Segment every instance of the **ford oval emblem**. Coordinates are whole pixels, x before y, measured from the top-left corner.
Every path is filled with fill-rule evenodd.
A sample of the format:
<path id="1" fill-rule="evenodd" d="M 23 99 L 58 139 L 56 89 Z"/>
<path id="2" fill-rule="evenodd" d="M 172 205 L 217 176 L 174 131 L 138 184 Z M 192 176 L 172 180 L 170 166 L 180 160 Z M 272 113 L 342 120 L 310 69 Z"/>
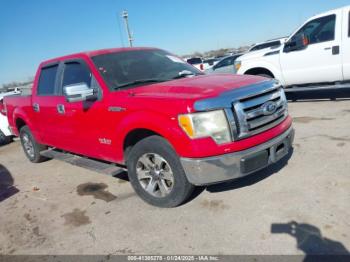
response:
<path id="1" fill-rule="evenodd" d="M 265 103 L 261 106 L 261 107 L 264 115 L 270 115 L 276 112 L 277 108 L 277 104 L 273 101 L 269 101 Z"/>

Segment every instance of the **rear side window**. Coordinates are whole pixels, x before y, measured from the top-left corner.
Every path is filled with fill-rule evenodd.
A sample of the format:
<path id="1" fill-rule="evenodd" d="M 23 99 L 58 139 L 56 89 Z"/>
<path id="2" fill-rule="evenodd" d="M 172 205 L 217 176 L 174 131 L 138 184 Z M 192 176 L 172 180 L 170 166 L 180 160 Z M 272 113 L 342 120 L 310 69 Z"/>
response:
<path id="1" fill-rule="evenodd" d="M 91 74 L 87 67 L 81 63 L 79 62 L 69 62 L 65 64 L 65 66 L 63 80 L 63 84 L 62 82 L 63 87 L 69 85 L 77 84 L 82 83 L 86 83 L 90 88 L 91 82 Z"/>
<path id="2" fill-rule="evenodd" d="M 46 67 L 41 69 L 41 72 L 38 85 L 38 92 L 37 90 L 38 95 L 54 95 L 55 93 L 55 86 L 56 76 L 58 68 L 58 65 L 53 65 L 55 66 Z"/>

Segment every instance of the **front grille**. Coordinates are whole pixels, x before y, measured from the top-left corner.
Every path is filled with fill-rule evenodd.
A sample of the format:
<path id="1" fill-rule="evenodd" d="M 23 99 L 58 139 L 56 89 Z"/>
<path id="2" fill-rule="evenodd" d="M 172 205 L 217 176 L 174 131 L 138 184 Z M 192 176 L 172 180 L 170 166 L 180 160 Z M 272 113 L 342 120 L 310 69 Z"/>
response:
<path id="1" fill-rule="evenodd" d="M 253 96 L 247 97 L 243 97 L 233 104 L 233 113 L 235 117 L 237 126 L 237 138 L 240 139 L 248 137 L 264 131 L 277 125 L 285 119 L 288 113 L 287 110 L 287 100 L 282 87 L 277 87 L 271 91 L 271 89 Z"/>

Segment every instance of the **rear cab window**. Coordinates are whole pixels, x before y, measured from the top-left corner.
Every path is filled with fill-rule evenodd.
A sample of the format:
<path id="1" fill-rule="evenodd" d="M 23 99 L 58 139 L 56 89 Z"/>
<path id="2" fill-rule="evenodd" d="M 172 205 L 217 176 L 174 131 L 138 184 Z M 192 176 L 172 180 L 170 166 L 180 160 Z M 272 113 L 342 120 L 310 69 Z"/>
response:
<path id="1" fill-rule="evenodd" d="M 46 96 L 51 96 L 56 94 L 56 80 L 58 69 L 58 64 L 54 64 L 56 65 L 46 66 L 41 69 L 38 85 L 37 91 L 37 95 Z"/>

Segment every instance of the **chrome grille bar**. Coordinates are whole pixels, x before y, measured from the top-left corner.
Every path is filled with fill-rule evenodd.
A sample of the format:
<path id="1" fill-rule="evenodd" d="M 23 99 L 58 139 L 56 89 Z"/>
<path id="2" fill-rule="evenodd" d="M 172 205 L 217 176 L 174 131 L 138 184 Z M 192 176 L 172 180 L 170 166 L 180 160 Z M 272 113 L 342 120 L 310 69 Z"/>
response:
<path id="1" fill-rule="evenodd" d="M 242 98 L 237 102 L 233 102 L 233 111 L 236 116 L 238 129 L 237 132 L 237 138 L 240 139 L 245 138 L 264 131 L 273 127 L 279 124 L 286 118 L 287 114 L 287 100 L 282 87 L 277 87 L 273 90 L 269 89 L 267 92 L 259 94 L 259 95 L 247 98 Z"/>

